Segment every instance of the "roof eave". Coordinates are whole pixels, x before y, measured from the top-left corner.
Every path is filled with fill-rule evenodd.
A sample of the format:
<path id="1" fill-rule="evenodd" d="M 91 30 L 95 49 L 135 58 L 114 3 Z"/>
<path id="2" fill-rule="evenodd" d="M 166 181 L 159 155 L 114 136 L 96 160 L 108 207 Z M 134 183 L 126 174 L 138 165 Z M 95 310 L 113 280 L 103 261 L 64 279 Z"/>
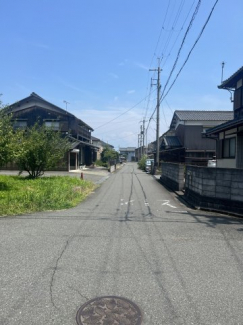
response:
<path id="1" fill-rule="evenodd" d="M 243 75 L 243 67 L 241 67 L 241 68 L 237 70 L 234 74 L 227 79 L 221 83 L 222 84 L 217 87 L 220 89 L 234 89 L 236 88 L 236 84 L 239 79 L 239 77 L 242 77 Z"/>
<path id="2" fill-rule="evenodd" d="M 227 122 L 214 128 L 210 129 L 206 131 L 206 136 L 211 136 L 209 135 L 217 134 L 223 131 L 226 131 L 233 128 L 237 127 L 241 125 L 243 125 L 243 118 L 238 120 L 233 120 L 229 122 Z"/>

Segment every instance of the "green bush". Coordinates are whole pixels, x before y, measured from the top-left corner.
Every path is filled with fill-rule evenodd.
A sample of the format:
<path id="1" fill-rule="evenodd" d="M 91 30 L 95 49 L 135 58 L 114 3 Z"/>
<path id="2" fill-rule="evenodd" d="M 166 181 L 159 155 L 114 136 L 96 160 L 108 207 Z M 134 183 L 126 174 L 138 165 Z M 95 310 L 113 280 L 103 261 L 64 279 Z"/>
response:
<path id="1" fill-rule="evenodd" d="M 100 161 L 102 160 L 97 160 L 95 163 L 96 166 L 104 167 L 108 168 L 108 164 L 104 162 Z"/>
<path id="2" fill-rule="evenodd" d="M 146 163 L 147 155 L 143 155 L 139 161 L 138 160 L 138 165 L 139 169 L 145 170 Z"/>

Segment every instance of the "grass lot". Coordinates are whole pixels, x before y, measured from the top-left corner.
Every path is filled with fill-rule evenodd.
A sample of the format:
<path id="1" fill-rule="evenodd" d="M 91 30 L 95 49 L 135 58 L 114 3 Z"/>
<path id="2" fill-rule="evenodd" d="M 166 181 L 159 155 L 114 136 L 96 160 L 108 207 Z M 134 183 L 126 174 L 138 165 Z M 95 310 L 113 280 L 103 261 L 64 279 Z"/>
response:
<path id="1" fill-rule="evenodd" d="M 51 210 L 57 210 L 70 208 L 75 206 L 79 203 L 89 194 L 95 189 L 95 185 L 91 182 L 72 177 L 64 176 L 50 177 L 45 177 L 33 180 L 17 176 L 12 176 L 0 175 L 0 216 L 6 216 L 23 214 L 33 212 Z"/>

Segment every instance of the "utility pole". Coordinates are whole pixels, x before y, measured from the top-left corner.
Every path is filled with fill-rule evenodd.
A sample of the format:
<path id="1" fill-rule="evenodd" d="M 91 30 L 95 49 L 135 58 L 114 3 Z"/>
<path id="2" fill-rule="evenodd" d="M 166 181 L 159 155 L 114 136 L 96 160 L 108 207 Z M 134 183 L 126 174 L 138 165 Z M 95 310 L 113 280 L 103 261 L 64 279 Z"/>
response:
<path id="1" fill-rule="evenodd" d="M 143 146 L 142 148 L 143 140 L 143 128 L 141 124 L 140 129 L 140 146 L 141 158 L 143 154 Z"/>
<path id="2" fill-rule="evenodd" d="M 156 108 L 157 110 L 156 127 L 156 159 L 155 164 L 158 168 L 159 166 L 159 133 L 160 115 L 160 91 L 161 87 L 160 82 L 160 71 L 161 73 L 162 69 L 160 69 L 160 60 L 158 57 L 158 68 L 156 69 L 151 69 L 148 71 L 155 71 L 158 73 L 157 80 L 157 104 Z"/>
<path id="3" fill-rule="evenodd" d="M 142 156 L 141 151 L 141 135 L 139 132 L 138 137 L 138 149 L 137 153 L 138 157 L 138 160 L 140 160 Z"/>
<path id="4" fill-rule="evenodd" d="M 138 123 L 142 123 L 142 125 L 140 125 L 140 129 L 141 143 L 142 148 L 141 151 L 142 155 L 146 154 L 145 149 L 145 121 L 146 123 L 145 118 L 143 118 L 143 120 Z"/>

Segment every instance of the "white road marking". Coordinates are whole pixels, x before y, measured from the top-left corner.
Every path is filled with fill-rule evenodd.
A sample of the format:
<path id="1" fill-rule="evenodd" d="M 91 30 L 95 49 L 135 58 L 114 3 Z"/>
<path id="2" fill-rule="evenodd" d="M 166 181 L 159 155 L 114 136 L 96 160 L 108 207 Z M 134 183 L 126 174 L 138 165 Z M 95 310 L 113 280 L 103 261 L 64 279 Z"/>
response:
<path id="1" fill-rule="evenodd" d="M 175 206 L 171 205 L 169 200 L 162 200 L 165 202 L 161 204 L 164 205 L 166 205 L 172 208 L 177 208 Z"/>
<path id="2" fill-rule="evenodd" d="M 125 205 L 128 205 L 130 202 L 131 204 L 135 201 L 133 200 L 129 200 L 131 201 L 125 202 Z"/>

